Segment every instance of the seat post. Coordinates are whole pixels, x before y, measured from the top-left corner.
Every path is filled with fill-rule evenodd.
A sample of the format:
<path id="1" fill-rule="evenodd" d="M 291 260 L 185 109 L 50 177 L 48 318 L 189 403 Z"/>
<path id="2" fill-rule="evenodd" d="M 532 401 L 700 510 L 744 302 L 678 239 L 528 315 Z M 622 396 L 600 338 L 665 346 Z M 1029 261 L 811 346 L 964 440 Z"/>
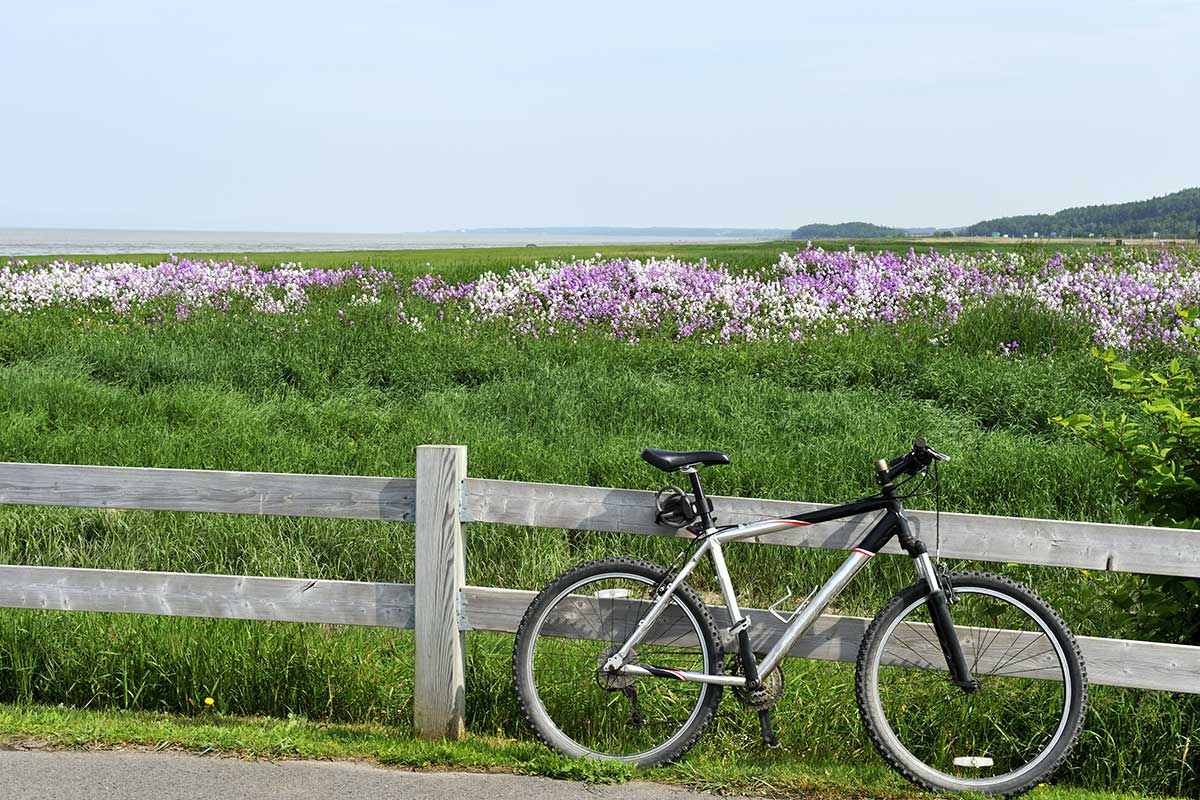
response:
<path id="1" fill-rule="evenodd" d="M 696 502 L 697 509 L 704 531 L 710 531 L 714 526 L 710 511 L 709 503 L 702 487 L 698 471 L 694 466 L 687 466 L 680 471 L 688 475 Z"/>

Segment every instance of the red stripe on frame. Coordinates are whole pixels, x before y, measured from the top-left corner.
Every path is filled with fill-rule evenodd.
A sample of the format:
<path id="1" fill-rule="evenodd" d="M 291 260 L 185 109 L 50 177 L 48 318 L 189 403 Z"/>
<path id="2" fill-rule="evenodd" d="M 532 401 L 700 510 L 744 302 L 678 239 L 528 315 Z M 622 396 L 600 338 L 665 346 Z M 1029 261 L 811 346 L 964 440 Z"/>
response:
<path id="1" fill-rule="evenodd" d="M 876 553 L 873 553 L 864 549 L 858 548 L 854 548 L 853 552 L 859 553 L 868 557 L 874 557 Z"/>
<path id="2" fill-rule="evenodd" d="M 775 520 L 776 523 L 798 526 L 807 526 L 812 523 L 802 521 L 788 520 L 781 520 Z"/>

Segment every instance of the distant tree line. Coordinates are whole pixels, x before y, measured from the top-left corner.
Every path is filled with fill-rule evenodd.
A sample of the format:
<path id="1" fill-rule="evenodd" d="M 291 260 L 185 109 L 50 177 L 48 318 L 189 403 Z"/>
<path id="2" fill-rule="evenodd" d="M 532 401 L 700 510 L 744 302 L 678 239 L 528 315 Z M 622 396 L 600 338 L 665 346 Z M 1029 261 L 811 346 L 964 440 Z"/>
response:
<path id="1" fill-rule="evenodd" d="M 1096 205 L 1066 209 L 1053 214 L 1015 216 L 983 221 L 959 231 L 960 236 L 990 236 L 993 232 L 1013 236 L 1048 236 L 1073 237 L 1192 238 L 1200 235 L 1200 188 L 1193 188 L 1149 200 L 1109 205 Z"/>
<path id="2" fill-rule="evenodd" d="M 871 238 L 897 238 L 906 236 L 906 231 L 902 229 L 886 227 L 864 222 L 849 222 L 837 224 L 812 224 L 803 226 L 793 231 L 791 235 L 791 239 L 827 239 L 850 238 L 860 239 Z"/>
<path id="3" fill-rule="evenodd" d="M 933 236 L 989 236 L 997 234 L 1013 237 L 1076 237 L 1200 239 L 1200 188 L 1192 188 L 1148 200 L 1117 204 L 1088 206 L 1066 209 L 1053 214 L 1013 216 L 983 221 L 964 228 L 933 231 Z M 810 224 L 798 228 L 791 233 L 791 239 L 898 238 L 919 232 L 861 222 L 848 222 L 837 224 Z"/>

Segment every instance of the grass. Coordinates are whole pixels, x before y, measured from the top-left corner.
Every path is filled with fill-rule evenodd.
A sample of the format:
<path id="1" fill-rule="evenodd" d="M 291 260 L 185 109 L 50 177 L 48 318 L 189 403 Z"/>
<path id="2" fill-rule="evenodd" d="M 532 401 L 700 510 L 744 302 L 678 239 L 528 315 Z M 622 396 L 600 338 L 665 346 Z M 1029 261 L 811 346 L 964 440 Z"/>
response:
<path id="1" fill-rule="evenodd" d="M 606 255 L 640 258 L 674 256 L 684 259 L 707 258 L 711 261 L 728 263 L 749 269 L 759 269 L 774 265 L 780 251 L 802 248 L 808 243 L 802 240 L 779 240 L 768 242 L 736 242 L 717 244 L 654 244 L 611 246 L 602 245 L 466 248 L 431 250 L 346 251 L 300 253 L 292 251 L 273 252 L 176 254 L 204 259 L 241 258 L 245 256 L 261 264 L 299 261 L 312 266 L 344 265 L 356 261 L 407 275 L 425 274 L 430 267 L 451 279 L 468 279 L 487 270 L 501 271 L 518 264 L 588 256 L 598 251 Z M 1045 240 L 934 241 L 906 239 L 816 240 L 814 245 L 830 250 L 841 250 L 852 247 L 862 250 L 883 250 L 906 254 L 909 250 L 966 253 L 998 251 L 1048 255 L 1060 250 L 1104 251 L 1112 248 L 1106 242 L 1061 244 Z M 158 262 L 170 253 L 125 255 L 31 256 L 26 259 L 36 264 L 61 258 L 71 260 Z"/>
<path id="2" fill-rule="evenodd" d="M 799 761 L 784 753 L 743 750 L 734 758 L 689 759 L 682 768 L 637 771 L 617 765 L 559 757 L 539 745 L 506 737 L 472 735 L 459 742 L 425 742 L 411 738 L 408 731 L 374 723 L 350 724 L 316 723 L 302 718 L 234 717 L 215 712 L 191 719 L 145 711 L 82 710 L 68 707 L 33 707 L 5 704 L 0 706 L 0 749 L 5 742 L 52 748 L 98 748 L 137 746 L 154 749 L 176 748 L 207 754 L 216 752 L 254 759 L 360 759 L 406 769 L 449 768 L 471 771 L 503 771 L 595 783 L 621 783 L 632 779 L 664 782 L 717 793 L 743 793 L 839 800 L 866 796 L 891 799 L 924 796 L 881 766 Z M 1118 800 L 1141 795 L 1106 792 L 1059 786 L 1044 786 L 1026 795 L 1033 800 Z"/>
<path id="3" fill-rule="evenodd" d="M 436 442 L 467 444 L 470 475 L 486 477 L 656 489 L 662 477 L 635 457 L 643 446 L 726 449 L 734 464 L 704 473 L 712 493 L 836 502 L 872 491 L 870 462 L 903 451 L 918 432 L 956 458 L 945 473 L 944 509 L 953 511 L 1120 522 L 1130 519 L 1110 466 L 1098 453 L 1046 426 L 1048 415 L 1123 408 L 1087 351 L 1087 333 L 1017 303 L 996 303 L 967 315 L 948 333 L 911 325 L 787 345 L 711 347 L 650 339 L 635 347 L 598 339 L 527 341 L 489 330 L 470 338 L 438 325 L 420 334 L 392 323 L 386 307 L 352 307 L 335 291 L 302 318 L 244 319 L 205 315 L 185 323 L 85 325 L 68 313 L 0 320 L 0 453 L 3 460 L 411 476 L 415 445 Z M 402 741 L 411 717 L 411 644 L 407 634 L 381 630 L 171 618 L 5 611 L 0 612 L 0 701 L 23 705 L 65 703 L 109 715 L 115 709 L 203 716 L 202 697 L 214 696 L 231 715 L 299 716 L 330 725 L 381 725 Z M 363 522 L 0 507 L 0 563 L 35 564 L 411 582 L 414 546 L 407 526 Z M 1196 700 L 1164 693 L 1100 689 L 1086 733 L 1063 778 L 1077 786 L 1196 795 Z M 680 543 L 641 537 L 474 525 L 468 528 L 468 582 L 534 590 L 579 560 L 622 552 L 670 563 Z M 798 771 L 854 759 L 881 766 L 860 731 L 846 666 L 794 662 L 777 725 Z M 368 262 L 407 275 L 436 271 L 458 279 L 551 255 L 589 255 L 594 248 L 253 255 L 260 264 L 287 259 L 318 265 Z M 1119 635 L 1125 619 L 1106 597 L 1121 576 L 990 565 L 1031 584 L 1061 610 L 1078 634 Z M 468 702 L 471 730 L 523 740 L 510 746 L 528 753 L 508 683 L 508 637 L 471 635 Z M 730 550 L 733 578 L 748 588 L 743 602 L 759 605 L 826 577 L 836 554 L 759 546 Z M 722 756 L 723 748 L 753 746 L 753 725 L 729 704 L 699 751 L 663 775 L 674 780 L 733 780 L 740 769 Z M 704 256 L 750 267 L 772 264 L 781 243 L 601 249 L 608 254 Z M 875 581 L 860 581 L 839 602 L 842 613 L 870 614 L 912 577 L 910 565 L 881 557 Z M 791 768 L 768 758 L 752 768 L 756 775 Z M 1001 356 L 999 343 L 1020 340 L 1021 357 Z M 712 593 L 712 577 L 700 575 L 696 588 Z M 339 306 L 358 323 L 351 328 L 335 315 Z"/>

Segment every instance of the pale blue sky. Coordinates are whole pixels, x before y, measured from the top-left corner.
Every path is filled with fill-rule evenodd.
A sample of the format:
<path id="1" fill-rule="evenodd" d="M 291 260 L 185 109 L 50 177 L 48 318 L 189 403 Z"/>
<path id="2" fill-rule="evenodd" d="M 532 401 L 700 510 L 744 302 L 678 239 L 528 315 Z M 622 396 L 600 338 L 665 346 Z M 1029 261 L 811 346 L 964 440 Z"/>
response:
<path id="1" fill-rule="evenodd" d="M 854 219 L 903 226 L 967 224 L 987 217 L 1137 199 L 1200 184 L 1200 3 L 1187 1 L 1045 3 L 1011 0 L 1005 2 L 519 3 L 264 2 L 215 0 L 187 5 L 136 0 L 30 2 L 4 1 L 0 24 L 0 226 L 34 226 L 392 232 L 480 226 L 649 225 L 779 227 Z"/>

